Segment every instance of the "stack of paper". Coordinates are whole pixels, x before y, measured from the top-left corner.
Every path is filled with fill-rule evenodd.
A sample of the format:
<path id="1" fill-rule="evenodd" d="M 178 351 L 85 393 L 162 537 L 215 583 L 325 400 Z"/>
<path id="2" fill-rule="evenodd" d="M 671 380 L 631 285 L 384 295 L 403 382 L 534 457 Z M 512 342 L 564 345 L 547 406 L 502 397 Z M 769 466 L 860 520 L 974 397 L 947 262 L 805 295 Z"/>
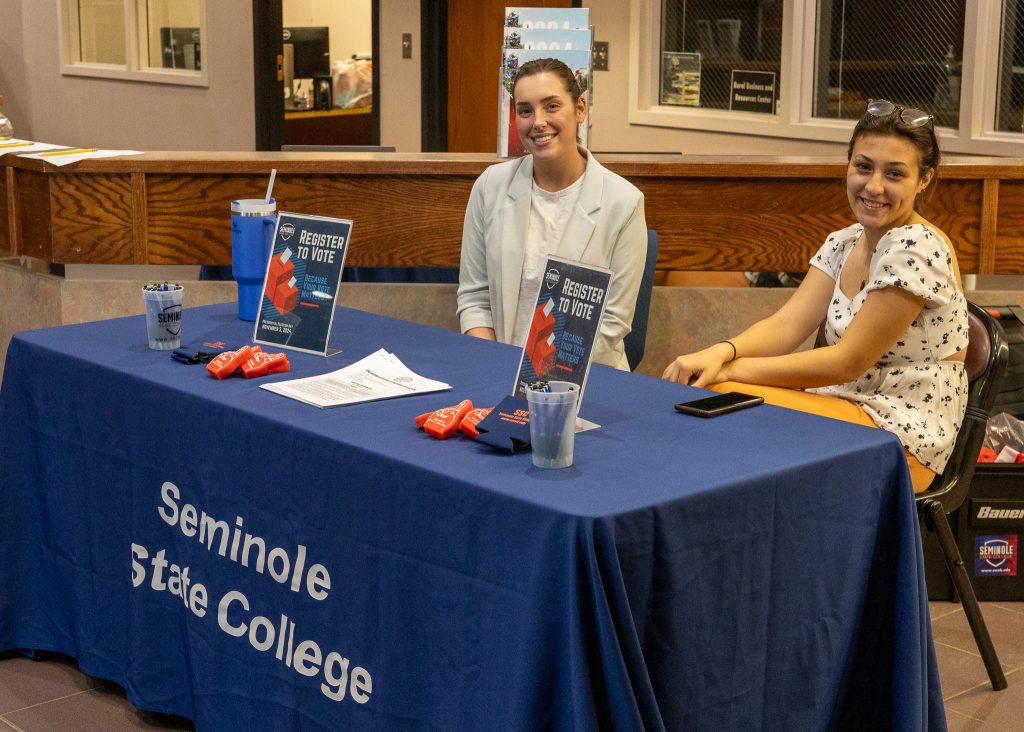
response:
<path id="1" fill-rule="evenodd" d="M 511 95 L 513 82 L 519 66 L 529 61 L 546 58 L 555 58 L 565 62 L 573 72 L 588 103 L 587 117 L 579 128 L 579 137 L 584 147 L 588 145 L 589 122 L 589 105 L 591 98 L 591 31 L 589 27 L 589 8 L 554 8 L 506 7 L 504 39 L 499 89 L 498 140 L 498 156 L 503 157 L 523 156 L 526 152 L 519 140 Z"/>
<path id="2" fill-rule="evenodd" d="M 425 378 L 411 371 L 393 354 L 380 349 L 374 353 L 359 361 L 336 371 L 317 376 L 261 385 L 263 389 L 322 408 L 340 406 L 451 389 L 450 384 Z"/>
<path id="3" fill-rule="evenodd" d="M 142 154 L 142 151 L 126 150 L 113 150 L 93 148 L 67 148 L 23 155 L 24 158 L 38 159 L 56 166 L 65 166 L 86 159 L 107 158 Z"/>
<path id="4" fill-rule="evenodd" d="M 16 138 L 10 138 L 0 137 L 0 156 L 10 153 L 19 153 L 34 152 L 57 149 L 62 146 L 46 143 L 38 142 Z"/>
<path id="5" fill-rule="evenodd" d="M 0 156 L 10 153 L 22 154 L 26 158 L 39 159 L 57 166 L 64 166 L 88 158 L 104 158 L 143 154 L 139 151 L 127 150 L 107 150 L 95 148 L 70 148 L 66 146 L 8 137 L 0 137 Z"/>

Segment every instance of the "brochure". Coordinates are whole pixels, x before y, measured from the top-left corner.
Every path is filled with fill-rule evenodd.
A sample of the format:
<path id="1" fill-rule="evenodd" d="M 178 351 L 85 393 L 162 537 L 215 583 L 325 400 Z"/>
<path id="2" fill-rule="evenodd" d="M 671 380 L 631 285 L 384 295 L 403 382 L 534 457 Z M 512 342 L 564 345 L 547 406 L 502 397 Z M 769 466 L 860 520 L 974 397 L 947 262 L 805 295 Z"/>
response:
<path id="1" fill-rule="evenodd" d="M 548 8 L 526 7 L 505 7 L 505 27 L 562 29 L 577 28 L 586 28 L 589 24 L 589 8 Z"/>
<path id="2" fill-rule="evenodd" d="M 540 58 L 556 58 L 563 61 L 574 71 L 587 102 L 588 113 L 578 132 L 582 146 L 587 147 L 589 134 L 589 110 L 591 98 L 591 32 L 589 26 L 589 8 L 561 8 L 505 7 L 504 49 L 499 81 L 497 152 L 499 157 L 517 157 L 525 154 L 515 124 L 516 120 L 511 101 L 512 82 L 521 63 Z"/>
<path id="3" fill-rule="evenodd" d="M 557 29 L 505 27 L 504 49 L 557 51 L 570 50 L 585 50 L 589 52 L 591 45 L 590 28 Z"/>
<path id="4" fill-rule="evenodd" d="M 547 58 L 556 58 L 567 64 L 576 77 L 584 97 L 588 100 L 587 115 L 577 131 L 582 144 L 585 148 L 588 143 L 591 74 L 590 69 L 591 55 L 589 47 L 582 48 L 556 50 L 548 49 L 523 49 L 507 48 L 503 50 L 503 55 L 499 95 L 498 155 L 502 157 L 517 157 L 525 154 L 516 126 L 515 111 L 512 104 L 512 85 L 519 66 L 531 60 Z"/>
<path id="5" fill-rule="evenodd" d="M 260 385 L 263 389 L 322 408 L 327 408 L 446 390 L 452 388 L 449 384 L 423 377 L 411 371 L 393 354 L 382 348 L 363 359 L 339 370 L 321 375 Z"/>
<path id="6" fill-rule="evenodd" d="M 267 265 L 262 298 L 253 338 L 255 342 L 323 355 L 336 353 L 328 344 L 339 286 L 353 222 L 349 220 L 281 212 L 278 217 L 270 257 Z"/>
<path id="7" fill-rule="evenodd" d="M 664 105 L 700 106 L 701 67 L 701 53 L 688 53 L 662 52 L 662 79 L 660 103 Z"/>
<path id="8" fill-rule="evenodd" d="M 594 344 L 604 310 L 612 274 L 610 270 L 549 256 L 513 390 L 514 395 L 525 397 L 525 385 L 536 380 L 568 381 L 580 385 L 580 404 L 590 366 Z"/>

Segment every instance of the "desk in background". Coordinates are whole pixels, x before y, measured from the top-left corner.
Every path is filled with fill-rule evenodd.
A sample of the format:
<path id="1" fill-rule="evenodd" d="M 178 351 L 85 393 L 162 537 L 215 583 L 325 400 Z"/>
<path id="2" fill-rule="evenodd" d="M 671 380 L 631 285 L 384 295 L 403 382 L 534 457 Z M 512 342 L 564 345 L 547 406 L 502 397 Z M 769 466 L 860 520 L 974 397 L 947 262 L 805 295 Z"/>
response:
<path id="1" fill-rule="evenodd" d="M 350 109 L 285 111 L 282 143 L 288 145 L 373 145 L 372 118 L 372 107 Z"/>
<path id="2" fill-rule="evenodd" d="M 490 405 L 510 390 L 518 358 L 514 348 L 339 308 L 331 342 L 344 352 L 329 359 L 290 353 L 294 378 L 340 368 L 383 345 L 420 373 L 453 383 L 452 392 L 322 411 L 259 389 L 259 381 L 216 380 L 147 347 L 141 316 L 23 333 L 11 342 L 0 398 L 0 587 L 0 648 L 48 649 L 74 656 L 86 673 L 115 680 L 138 707 L 190 716 L 199 729 L 402 729 L 473 730 L 943 728 L 944 721 L 927 608 L 917 519 L 900 444 L 889 434 L 764 405 L 708 421 L 678 415 L 671 406 L 697 390 L 597 366 L 592 371 L 582 415 L 603 426 L 577 437 L 575 467 L 555 472 L 533 468 L 528 453 L 509 457 L 462 438 L 437 442 L 413 427 L 413 415 L 466 397 Z M 252 331 L 230 304 L 186 310 L 183 330 L 191 340 L 245 341 Z M 262 571 L 240 558 L 267 552 Z"/>

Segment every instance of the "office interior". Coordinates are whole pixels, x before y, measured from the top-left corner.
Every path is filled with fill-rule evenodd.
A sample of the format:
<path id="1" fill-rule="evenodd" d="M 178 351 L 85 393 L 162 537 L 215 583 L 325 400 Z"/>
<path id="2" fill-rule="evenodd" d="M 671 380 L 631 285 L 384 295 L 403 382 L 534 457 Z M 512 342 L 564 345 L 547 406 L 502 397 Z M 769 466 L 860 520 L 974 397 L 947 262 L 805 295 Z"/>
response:
<path id="1" fill-rule="evenodd" d="M 60 3 L 31 0 L 0 0 L 0 93 L 17 135 L 66 145 L 149 151 L 259 151 L 258 105 L 254 3 L 247 0 L 204 0 L 202 44 L 188 21 L 160 30 L 161 65 L 176 69 L 204 71 L 206 84 L 189 86 L 75 76 L 61 69 Z M 283 145 L 384 145 L 403 155 L 437 150 L 423 115 L 435 90 L 424 86 L 424 16 L 461 13 L 470 18 L 487 4 L 463 0 L 281 0 L 283 96 L 271 114 L 281 117 Z M 657 11 L 656 1 L 587 0 L 595 38 L 608 45 L 608 69 L 595 72 L 590 148 L 598 153 L 727 156 L 799 156 L 844 161 L 850 122 L 837 121 L 833 135 L 809 138 L 663 125 L 637 113 L 636 65 L 647 44 L 641 41 L 646 17 Z M 0 369 L 10 336 L 19 330 L 142 312 L 136 289 L 142 280 L 165 279 L 187 281 L 192 305 L 234 300 L 233 282 L 198 282 L 198 266 L 70 265 L 55 270 L 47 262 L 0 253 Z M 958 605 L 933 601 L 932 617 L 950 729 L 997 730 L 1016 728 L 1024 708 L 1024 602 L 984 602 L 983 609 L 1010 683 L 1009 691 L 993 694 Z M 189 722 L 135 711 L 112 684 L 78 674 L 68 659 L 53 658 L 42 664 L 6 653 L 0 656 L 0 729 L 54 729 L 79 715 L 93 715 L 97 730 L 116 723 L 125 729 L 190 729 Z M 742 273 L 663 273 L 652 303 L 648 353 L 640 373 L 658 375 L 669 356 L 729 334 L 774 310 L 786 298 L 785 290 L 750 288 Z M 352 284 L 341 297 L 343 304 L 455 330 L 454 285 Z M 985 304 L 1024 304 L 1024 274 L 969 276 L 967 285 Z M 1007 166 L 1020 166 L 1024 143 L 993 137 L 946 153 L 962 157 L 1006 158 Z M 462 104 L 480 107 L 483 124 L 493 125 L 493 87 L 448 89 Z M 730 15 L 738 16 L 768 3 L 730 0 Z M 779 0 L 787 13 L 809 7 L 808 0 Z M 452 144 L 451 151 L 493 154 L 493 149 L 461 149 Z M 978 51 L 966 44 L 958 52 L 966 60 Z M 449 125 L 449 140 L 460 141 L 458 130 Z M 373 85 L 368 68 L 378 73 L 379 87 Z M 782 34 L 801 31 L 787 25 Z"/>

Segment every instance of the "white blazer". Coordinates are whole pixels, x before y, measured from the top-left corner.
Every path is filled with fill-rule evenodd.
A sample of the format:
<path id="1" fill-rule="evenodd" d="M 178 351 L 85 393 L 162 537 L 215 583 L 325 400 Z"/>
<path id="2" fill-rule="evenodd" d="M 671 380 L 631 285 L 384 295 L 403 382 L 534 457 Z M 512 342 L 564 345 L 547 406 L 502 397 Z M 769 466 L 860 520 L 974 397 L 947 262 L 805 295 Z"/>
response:
<path id="1" fill-rule="evenodd" d="M 509 343 L 516 317 L 532 198 L 532 155 L 488 167 L 474 183 L 464 221 L 458 294 L 458 315 L 463 333 L 474 327 L 488 327 L 494 330 L 498 341 Z M 626 180 L 602 167 L 586 150 L 580 149 L 588 158 L 578 201 L 554 255 L 613 270 L 609 294 L 594 349 L 593 362 L 629 370 L 622 343 L 630 329 L 646 256 L 646 226 L 642 193 Z"/>

